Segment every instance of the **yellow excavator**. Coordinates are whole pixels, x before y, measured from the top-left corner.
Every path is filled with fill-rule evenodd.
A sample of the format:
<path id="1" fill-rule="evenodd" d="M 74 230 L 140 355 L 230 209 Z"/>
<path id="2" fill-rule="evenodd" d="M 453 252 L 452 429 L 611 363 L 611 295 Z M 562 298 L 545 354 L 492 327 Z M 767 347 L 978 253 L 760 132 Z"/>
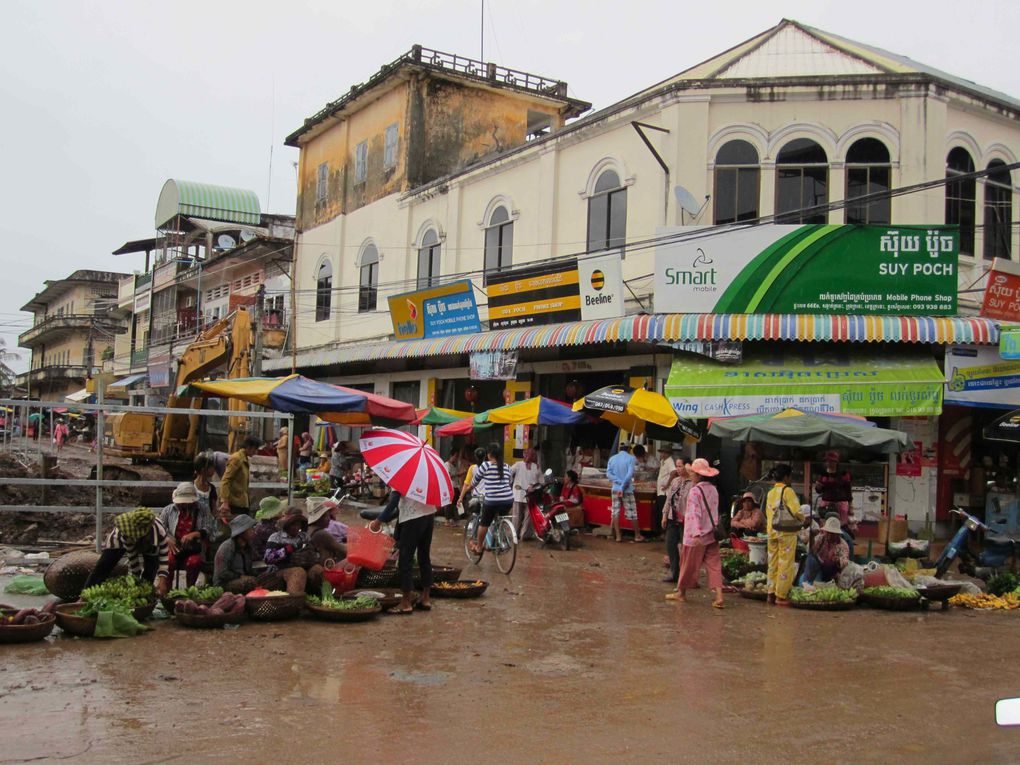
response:
<path id="1" fill-rule="evenodd" d="M 177 414 L 156 415 L 148 413 L 122 412 L 106 417 L 106 434 L 112 445 L 106 448 L 106 453 L 130 459 L 134 462 L 154 462 L 163 466 L 173 475 L 191 476 L 191 465 L 200 448 L 219 448 L 231 452 L 237 450 L 245 434 L 246 418 L 235 416 L 227 418 Z M 167 402 L 169 408 L 201 409 L 207 405 L 211 408 L 220 406 L 220 401 L 183 395 L 188 384 L 225 367 L 224 378 L 251 377 L 255 335 L 248 310 L 241 308 L 207 328 L 185 350 L 181 355 L 173 388 Z M 247 403 L 236 399 L 226 399 L 229 411 L 246 411 Z"/>

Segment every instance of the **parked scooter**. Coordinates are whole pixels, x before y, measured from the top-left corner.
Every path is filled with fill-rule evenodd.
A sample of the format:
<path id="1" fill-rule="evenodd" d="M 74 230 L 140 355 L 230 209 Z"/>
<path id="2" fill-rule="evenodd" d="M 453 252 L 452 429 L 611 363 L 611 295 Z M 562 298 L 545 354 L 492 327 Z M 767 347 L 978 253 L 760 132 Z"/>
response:
<path id="1" fill-rule="evenodd" d="M 565 504 L 561 502 L 553 502 L 551 489 L 555 482 L 552 470 L 546 470 L 544 474 L 545 484 L 532 487 L 527 493 L 527 503 L 530 522 L 535 534 L 542 544 L 557 544 L 565 551 L 569 549 L 571 530 Z"/>
<path id="2" fill-rule="evenodd" d="M 1010 570 L 1015 572 L 1019 556 L 1020 542 L 1012 537 L 992 532 L 982 521 L 963 510 L 955 507 L 949 511 L 963 518 L 963 524 L 942 553 L 936 563 L 936 577 L 941 578 L 947 571 L 956 558 L 960 558 L 960 571 L 979 578 L 986 579 L 995 574 L 998 570 L 1008 566 Z M 971 534 L 979 529 L 984 531 L 983 545 L 980 552 L 975 556 L 970 549 L 968 543 Z"/>

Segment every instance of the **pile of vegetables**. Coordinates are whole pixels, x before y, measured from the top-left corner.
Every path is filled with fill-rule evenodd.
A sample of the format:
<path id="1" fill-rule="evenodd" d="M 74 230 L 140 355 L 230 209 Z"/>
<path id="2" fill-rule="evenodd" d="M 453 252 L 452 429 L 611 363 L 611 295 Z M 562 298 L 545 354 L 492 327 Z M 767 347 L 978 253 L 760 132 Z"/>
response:
<path id="1" fill-rule="evenodd" d="M 997 575 L 989 579 L 987 585 L 989 593 L 996 596 L 1001 596 L 1015 592 L 1020 585 L 1020 579 L 1012 573 L 1006 572 Z"/>
<path id="2" fill-rule="evenodd" d="M 836 587 L 821 587 L 810 590 L 796 587 L 790 590 L 789 600 L 797 602 L 824 603 L 841 603 L 856 602 L 858 595 L 855 589 L 843 589 Z"/>
<path id="3" fill-rule="evenodd" d="M 1015 610 L 1020 608 L 1020 595 L 1012 592 L 1001 596 L 990 594 L 983 594 L 975 595 L 962 593 L 954 596 L 949 600 L 950 605 L 973 609 L 988 610 Z"/>
<path id="4" fill-rule="evenodd" d="M 339 599 L 335 597 L 332 585 L 325 581 L 322 586 L 321 597 L 311 596 L 306 596 L 306 602 L 311 605 L 332 610 L 361 610 L 373 608 L 378 604 L 377 599 L 360 594 L 357 598 Z"/>
<path id="5" fill-rule="evenodd" d="M 154 589 L 151 583 L 137 580 L 131 575 L 125 575 L 88 588 L 82 591 L 80 598 L 84 605 L 77 614 L 84 617 L 94 616 L 101 612 L 107 611 L 130 614 L 134 609 L 152 604 L 155 597 Z"/>
<path id="6" fill-rule="evenodd" d="M 287 591 L 272 590 L 272 591 L 262 588 L 256 588 L 247 593 L 247 598 L 281 597 L 290 595 Z"/>
<path id="7" fill-rule="evenodd" d="M 224 594 L 223 587 L 213 586 L 198 587 L 193 585 L 186 588 L 179 588 L 168 591 L 167 598 L 173 600 L 184 598 L 195 601 L 214 601 Z"/>
<path id="8" fill-rule="evenodd" d="M 921 596 L 917 591 L 912 588 L 904 587 L 882 586 L 864 588 L 862 592 L 866 595 L 885 598 L 916 599 Z"/>
<path id="9" fill-rule="evenodd" d="M 54 600 L 48 603 L 40 610 L 32 607 L 20 609 L 4 606 L 0 607 L 0 626 L 25 626 L 39 624 L 53 618 L 53 611 L 58 601 Z"/>
<path id="10" fill-rule="evenodd" d="M 765 592 L 767 589 L 767 574 L 754 571 L 747 574 L 742 578 L 732 581 L 733 585 L 741 588 L 746 591 L 758 591 Z"/>
<path id="11" fill-rule="evenodd" d="M 744 575 L 748 565 L 748 558 L 741 553 L 731 553 L 723 558 L 722 563 L 722 571 L 725 579 L 732 582 Z"/>
<path id="12" fill-rule="evenodd" d="M 200 604 L 191 599 L 182 599 L 177 601 L 175 605 L 175 613 L 215 617 L 221 616 L 238 617 L 243 614 L 246 600 L 244 596 L 231 593 L 222 593 L 218 599 L 210 606 L 205 604 Z"/>
<path id="13" fill-rule="evenodd" d="M 443 590 L 464 590 L 482 586 L 485 584 L 481 581 L 458 581 L 456 582 L 443 582 L 434 584 L 432 588 Z"/>

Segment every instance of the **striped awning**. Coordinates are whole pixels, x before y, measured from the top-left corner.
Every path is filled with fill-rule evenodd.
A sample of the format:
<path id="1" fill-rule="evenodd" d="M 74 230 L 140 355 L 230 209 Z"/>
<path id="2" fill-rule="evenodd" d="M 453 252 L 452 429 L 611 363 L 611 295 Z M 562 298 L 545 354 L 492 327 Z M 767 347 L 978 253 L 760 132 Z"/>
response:
<path id="1" fill-rule="evenodd" d="M 261 220 L 260 204 L 256 192 L 245 189 L 212 185 L 183 180 L 169 179 L 164 184 L 157 203 L 155 225 L 159 229 L 178 215 L 259 226 Z"/>
<path id="2" fill-rule="evenodd" d="M 649 343 L 700 340 L 767 340 L 957 344 L 996 344 L 999 332 L 997 322 L 982 318 L 955 317 L 851 316 L 753 314 L 656 314 L 587 321 L 469 334 L 437 339 L 336 346 L 305 351 L 298 354 L 298 366 L 313 367 L 342 363 L 452 355 L 483 351 L 576 346 L 612 342 L 644 342 Z M 265 369 L 290 369 L 290 358 L 264 361 Z"/>

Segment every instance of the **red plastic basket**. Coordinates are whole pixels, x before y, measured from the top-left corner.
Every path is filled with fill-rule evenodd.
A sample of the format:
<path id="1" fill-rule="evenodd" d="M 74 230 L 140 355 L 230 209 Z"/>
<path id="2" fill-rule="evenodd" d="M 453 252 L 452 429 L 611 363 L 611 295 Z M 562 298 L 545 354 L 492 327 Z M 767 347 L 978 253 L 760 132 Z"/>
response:
<path id="1" fill-rule="evenodd" d="M 366 527 L 359 527 L 351 526 L 348 530 L 347 553 L 347 562 L 352 565 L 361 566 L 373 571 L 381 570 L 392 552 L 394 543 L 391 537 L 381 532 L 373 533 Z"/>
<path id="2" fill-rule="evenodd" d="M 355 588 L 358 576 L 360 572 L 360 566 L 353 565 L 345 559 L 338 564 L 330 565 L 332 561 L 327 561 L 323 572 L 323 576 L 333 587 L 335 594 L 339 595 L 349 591 Z"/>
<path id="3" fill-rule="evenodd" d="M 749 553 L 749 545 L 741 538 L 733 534 L 731 534 L 730 538 L 732 549 L 744 553 Z"/>

